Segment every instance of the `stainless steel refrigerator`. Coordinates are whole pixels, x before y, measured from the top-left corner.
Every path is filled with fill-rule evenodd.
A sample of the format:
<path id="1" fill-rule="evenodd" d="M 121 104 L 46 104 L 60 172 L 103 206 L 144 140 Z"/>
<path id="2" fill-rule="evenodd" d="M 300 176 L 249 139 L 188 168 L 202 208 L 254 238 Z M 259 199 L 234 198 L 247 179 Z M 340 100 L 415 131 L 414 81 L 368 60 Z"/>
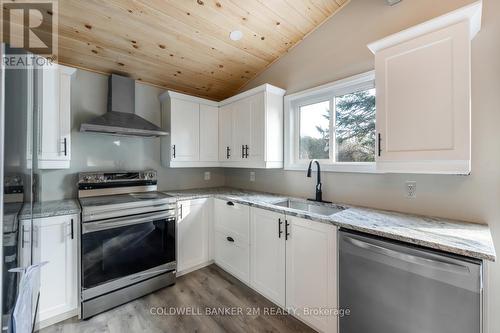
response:
<path id="1" fill-rule="evenodd" d="M 1 321 L 2 332 L 28 333 L 23 328 L 22 332 L 14 329 L 13 313 L 17 303 L 20 292 L 20 282 L 24 269 L 35 262 L 20 262 L 20 252 L 33 251 L 31 247 L 32 242 L 25 237 L 32 237 L 31 234 L 26 234 L 24 229 L 20 227 L 19 216 L 23 214 L 23 219 L 30 221 L 33 203 L 37 197 L 38 189 L 36 180 L 37 170 L 36 155 L 33 147 L 37 147 L 37 130 L 35 125 L 37 117 L 37 68 L 5 68 L 2 60 L 0 75 L 0 176 L 2 187 L 0 194 L 0 218 L 2 237 L 0 237 L 0 256 L 2 260 L 0 267 L 0 277 L 1 281 L 0 298 L 2 314 Z M 21 318 L 26 321 L 24 327 L 29 327 L 28 332 L 33 331 L 39 290 L 39 279 L 36 286 L 29 290 L 32 298 L 33 314 L 30 318 Z M 10 48 L 4 44 L 0 44 L 0 58 L 10 54 Z M 31 256 L 32 260 L 36 260 L 36 256 Z"/>

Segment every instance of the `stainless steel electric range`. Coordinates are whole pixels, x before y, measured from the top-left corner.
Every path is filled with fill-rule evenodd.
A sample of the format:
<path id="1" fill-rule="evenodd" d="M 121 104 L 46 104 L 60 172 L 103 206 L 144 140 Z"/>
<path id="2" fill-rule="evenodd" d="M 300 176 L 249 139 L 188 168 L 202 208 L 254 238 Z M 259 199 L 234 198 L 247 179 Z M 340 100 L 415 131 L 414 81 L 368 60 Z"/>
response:
<path id="1" fill-rule="evenodd" d="M 84 319 L 174 283 L 176 274 L 175 233 L 175 202 L 167 195 L 157 191 L 157 178 L 156 171 L 149 171 L 109 173 L 103 172 L 79 173 L 78 194 L 82 209 L 80 255 L 80 317 Z"/>

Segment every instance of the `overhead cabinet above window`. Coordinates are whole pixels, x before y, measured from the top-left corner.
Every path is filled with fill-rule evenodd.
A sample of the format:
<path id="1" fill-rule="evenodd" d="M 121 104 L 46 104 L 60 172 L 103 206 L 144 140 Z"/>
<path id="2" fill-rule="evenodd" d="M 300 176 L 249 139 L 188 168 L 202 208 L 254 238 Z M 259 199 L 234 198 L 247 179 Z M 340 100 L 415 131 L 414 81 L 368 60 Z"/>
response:
<path id="1" fill-rule="evenodd" d="M 373 43 L 368 46 L 375 55 L 376 85 L 376 113 L 377 145 L 376 160 L 377 170 L 383 172 L 462 174 L 470 174 L 471 145 L 471 41 L 480 29 L 482 5 L 480 1 Z"/>
<path id="2" fill-rule="evenodd" d="M 163 162 L 165 166 L 176 167 L 218 167 L 279 168 L 283 167 L 283 98 L 285 91 L 279 88 L 266 84 L 219 102 L 215 102 L 169 91 L 160 96 L 162 103 L 162 120 L 164 129 L 168 129 L 171 133 L 170 137 L 163 138 L 162 145 Z"/>

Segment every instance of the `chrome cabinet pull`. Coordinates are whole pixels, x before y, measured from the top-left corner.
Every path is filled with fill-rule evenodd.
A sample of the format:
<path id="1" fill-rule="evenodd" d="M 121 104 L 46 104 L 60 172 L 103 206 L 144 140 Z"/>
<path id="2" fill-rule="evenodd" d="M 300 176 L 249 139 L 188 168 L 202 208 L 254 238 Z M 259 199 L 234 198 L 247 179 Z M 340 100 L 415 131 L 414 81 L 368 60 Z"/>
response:
<path id="1" fill-rule="evenodd" d="M 245 145 L 245 158 L 248 158 L 249 154 L 249 152 L 248 154 L 249 149 L 248 145 Z"/>
<path id="2" fill-rule="evenodd" d="M 176 158 L 176 145 L 174 145 L 172 146 L 173 154 L 173 158 Z"/>
<path id="3" fill-rule="evenodd" d="M 226 148 L 226 158 L 229 159 L 231 155 L 230 154 L 230 148 L 228 145 Z"/>
<path id="4" fill-rule="evenodd" d="M 240 157 L 245 158 L 245 147 L 246 146 L 242 145 L 242 156 Z"/>
<path id="5" fill-rule="evenodd" d="M 281 219 L 280 217 L 278 220 L 278 236 L 280 239 L 283 232 L 281 228 L 281 227 L 283 223 Z"/>
<path id="6" fill-rule="evenodd" d="M 64 151 L 64 156 L 67 156 L 67 138 L 65 138 L 63 139 Z"/>
<path id="7" fill-rule="evenodd" d="M 71 228 L 70 226 L 71 230 L 71 239 L 74 239 L 74 219 L 71 219 Z"/>

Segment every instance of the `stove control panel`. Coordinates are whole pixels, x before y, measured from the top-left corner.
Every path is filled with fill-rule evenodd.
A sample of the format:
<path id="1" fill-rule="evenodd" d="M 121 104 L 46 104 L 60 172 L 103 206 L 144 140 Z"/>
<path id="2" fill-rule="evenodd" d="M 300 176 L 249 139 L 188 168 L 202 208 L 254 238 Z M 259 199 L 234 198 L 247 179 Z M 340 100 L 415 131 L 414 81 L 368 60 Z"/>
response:
<path id="1" fill-rule="evenodd" d="M 141 183 L 145 182 L 152 183 L 156 183 L 157 179 L 157 172 L 154 170 L 147 170 L 143 171 L 136 171 L 114 172 L 89 172 L 79 173 L 79 177 L 78 184 L 91 184 L 114 183 L 124 183 L 122 182 L 132 183 L 136 182 Z"/>

